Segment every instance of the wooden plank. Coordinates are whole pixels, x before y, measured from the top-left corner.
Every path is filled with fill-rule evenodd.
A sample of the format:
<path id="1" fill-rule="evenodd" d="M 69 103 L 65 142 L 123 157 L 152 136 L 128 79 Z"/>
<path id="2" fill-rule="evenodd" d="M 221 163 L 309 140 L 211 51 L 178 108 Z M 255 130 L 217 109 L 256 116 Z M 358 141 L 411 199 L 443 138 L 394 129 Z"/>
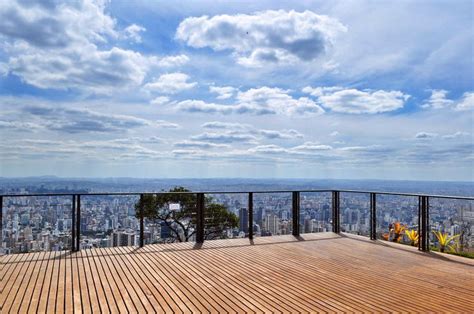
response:
<path id="1" fill-rule="evenodd" d="M 91 249 L 90 252 L 93 259 L 95 261 L 98 272 L 99 277 L 105 288 L 105 292 L 110 306 L 111 311 L 115 313 L 118 312 L 126 312 L 127 308 L 125 304 L 119 288 L 116 284 L 113 276 L 112 276 L 101 252 L 103 249 Z"/>
<path id="2" fill-rule="evenodd" d="M 20 305 L 21 299 L 23 298 L 26 287 L 30 280 L 33 274 L 34 266 L 37 260 L 38 254 L 31 254 L 30 258 L 22 262 L 23 265 L 20 269 L 15 281 L 10 281 L 12 284 L 9 291 L 5 293 L 9 296 L 9 302 L 7 302 L 2 306 L 2 310 L 5 310 L 6 312 L 15 311 Z"/>
<path id="3" fill-rule="evenodd" d="M 2 298 L 2 312 L 82 312 L 86 313 L 107 312 L 225 312 L 230 313 L 253 312 L 323 312 L 331 313 L 350 312 L 471 312 L 474 307 L 474 264 L 463 260 L 452 260 L 443 256 L 421 253 L 408 247 L 368 241 L 352 236 L 339 236 L 332 234 L 309 234 L 297 239 L 291 236 L 257 238 L 251 243 L 246 239 L 208 241 L 198 250 L 193 243 L 177 243 L 162 245 L 150 245 L 143 248 L 125 247 L 87 250 L 71 254 L 64 252 L 43 252 L 1 257 Z"/>
<path id="4" fill-rule="evenodd" d="M 87 294 L 87 291 L 82 291 L 80 283 L 80 272 L 78 264 L 77 257 L 78 253 L 74 252 L 70 256 L 70 261 L 71 267 L 70 276 L 72 287 L 72 294 L 71 292 L 73 302 L 72 309 L 73 310 L 69 312 L 78 313 L 82 313 L 84 308 L 82 302 L 82 293 Z M 69 308 L 66 309 L 70 310 Z"/>
<path id="5" fill-rule="evenodd" d="M 96 278 L 92 272 L 92 267 L 87 254 L 87 250 L 80 250 L 80 260 L 82 264 L 83 268 L 83 274 L 82 272 L 83 277 L 80 278 L 81 284 L 85 286 L 88 292 L 88 299 L 90 303 L 90 311 L 93 313 L 99 313 L 104 306 L 100 304 L 103 303 L 101 302 L 106 303 L 106 300 L 100 298 L 98 291 L 96 282 L 94 278 Z M 105 307 L 108 306 L 105 303 Z M 88 304 L 84 302 L 83 304 Z"/>
<path id="6" fill-rule="evenodd" d="M 47 261 L 45 272 L 45 276 L 43 279 L 43 285 L 41 286 L 41 290 L 39 296 L 39 300 L 36 311 L 41 313 L 47 312 L 48 304 L 54 303 L 54 297 L 50 293 L 50 287 L 56 283 L 52 283 L 54 276 L 54 267 L 55 259 L 57 252 L 52 251 Z"/>
<path id="7" fill-rule="evenodd" d="M 45 257 L 47 253 L 43 252 L 38 254 L 36 259 L 33 265 L 33 269 L 30 270 L 31 274 L 27 283 L 26 281 L 19 290 L 19 295 L 22 297 L 17 297 L 13 306 L 10 312 L 25 312 L 32 297 L 33 291 L 40 272 L 41 266 Z"/>
<path id="8" fill-rule="evenodd" d="M 89 266 L 89 272 L 88 283 L 92 282 L 95 291 L 97 296 L 97 301 L 101 312 L 110 312 L 111 306 L 110 301 L 110 297 L 107 292 L 109 292 L 104 287 L 104 283 L 100 276 L 97 268 L 96 261 L 93 257 L 90 249 L 85 249 L 82 251 Z M 90 291 L 93 289 L 89 289 Z"/>
<path id="9" fill-rule="evenodd" d="M 160 309 L 160 305 L 149 290 L 148 291 L 146 285 L 143 285 L 140 277 L 136 274 L 130 261 L 129 261 L 122 256 L 124 255 L 118 248 L 106 249 L 110 257 L 114 264 L 121 267 L 116 268 L 117 271 L 122 274 L 122 278 L 126 287 L 130 287 L 129 292 L 135 295 L 132 299 L 134 303 L 134 307 L 138 309 L 138 311 L 153 312 L 155 308 Z"/>
<path id="10" fill-rule="evenodd" d="M 74 278 L 72 272 L 72 260 L 71 253 L 67 252 L 64 256 L 64 268 L 63 266 L 64 271 L 63 275 L 61 279 L 64 283 L 64 304 L 63 308 L 65 313 L 74 313 L 74 296 L 73 292 Z"/>
<path id="11" fill-rule="evenodd" d="M 112 272 L 118 274 L 116 275 L 119 280 L 118 284 L 122 287 L 121 293 L 126 295 L 126 303 L 130 311 L 145 312 L 148 307 L 149 310 L 152 306 L 147 299 L 143 298 L 143 292 L 138 284 L 131 275 L 129 270 L 124 264 L 126 263 L 118 256 L 122 254 L 114 249 L 114 250 L 107 248 L 103 248 L 103 254 L 108 256 L 107 260 L 110 266 Z"/>

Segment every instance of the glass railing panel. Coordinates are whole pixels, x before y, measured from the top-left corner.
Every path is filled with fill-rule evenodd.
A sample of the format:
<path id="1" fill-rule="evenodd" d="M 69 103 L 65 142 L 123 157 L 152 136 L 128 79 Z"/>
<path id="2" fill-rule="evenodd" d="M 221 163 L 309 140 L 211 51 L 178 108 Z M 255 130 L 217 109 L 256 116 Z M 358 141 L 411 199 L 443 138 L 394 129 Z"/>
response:
<path id="1" fill-rule="evenodd" d="M 3 197 L 3 204 L 2 231 L 1 254 L 7 254 L 46 251 L 52 251 L 69 250 L 71 245 L 72 212 L 71 210 L 72 198 L 67 196 L 35 196 L 29 197 Z"/>
<path id="2" fill-rule="evenodd" d="M 376 224 L 376 235 L 378 239 L 403 244 L 418 246 L 419 225 L 418 216 L 419 201 L 418 197 L 414 196 L 383 195 L 377 194 L 376 203 L 376 215 L 377 219 Z"/>
<path id="3" fill-rule="evenodd" d="M 283 235 L 292 234 L 292 193 L 254 193 L 253 213 L 254 215 L 254 237 L 262 236 Z"/>
<path id="4" fill-rule="evenodd" d="M 470 200 L 460 200 L 429 197 L 429 238 L 431 250 L 474 258 L 474 201 Z"/>
<path id="5" fill-rule="evenodd" d="M 300 233 L 307 233 L 328 232 L 332 232 L 332 196 L 331 192 L 302 192 L 300 195 Z"/>
<path id="6" fill-rule="evenodd" d="M 343 232 L 359 235 L 370 237 L 370 193 L 356 193 L 340 192 L 340 231 Z"/>

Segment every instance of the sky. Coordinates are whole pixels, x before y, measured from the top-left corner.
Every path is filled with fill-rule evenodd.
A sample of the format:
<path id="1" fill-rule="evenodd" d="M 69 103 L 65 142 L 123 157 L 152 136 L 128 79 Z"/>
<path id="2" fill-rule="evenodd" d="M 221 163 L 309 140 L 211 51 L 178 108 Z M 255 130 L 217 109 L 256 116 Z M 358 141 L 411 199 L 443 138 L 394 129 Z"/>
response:
<path id="1" fill-rule="evenodd" d="M 71 177 L 113 177 L 198 178 L 217 177 L 379 179 L 474 181 L 474 43 L 473 1 L 117 1 L 87 0 L 68 1 L 0 0 L 0 176 L 13 177 L 48 175 Z"/>

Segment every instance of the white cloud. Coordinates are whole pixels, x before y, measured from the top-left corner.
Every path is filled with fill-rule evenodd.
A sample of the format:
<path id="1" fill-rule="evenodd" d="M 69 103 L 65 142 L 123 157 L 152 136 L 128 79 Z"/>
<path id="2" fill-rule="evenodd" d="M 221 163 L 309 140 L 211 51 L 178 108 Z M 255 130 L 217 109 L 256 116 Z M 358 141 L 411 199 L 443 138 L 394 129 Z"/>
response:
<path id="1" fill-rule="evenodd" d="M 248 134 L 230 131 L 228 131 L 221 133 L 207 132 L 191 137 L 191 140 L 203 141 L 215 143 L 222 143 L 226 144 L 233 143 L 252 143 L 256 142 L 256 137 L 252 135 Z"/>
<path id="2" fill-rule="evenodd" d="M 177 108 L 180 110 L 193 113 L 214 113 L 229 114 L 234 112 L 234 107 L 230 106 L 221 105 L 213 103 L 208 103 L 204 101 L 200 100 L 185 100 L 177 103 Z"/>
<path id="3" fill-rule="evenodd" d="M 470 135 L 470 133 L 461 131 L 458 131 L 452 134 L 448 134 L 441 137 L 444 139 L 453 139 L 465 137 Z"/>
<path id="4" fill-rule="evenodd" d="M 274 130 L 270 130 L 260 129 L 262 130 L 257 130 L 256 133 L 268 139 L 293 139 L 302 138 L 305 136 L 299 132 L 293 129 L 280 131 Z"/>
<path id="5" fill-rule="evenodd" d="M 239 91 L 236 97 L 236 102 L 232 104 L 222 104 L 210 103 L 200 100 L 187 100 L 179 102 L 177 108 L 184 111 L 191 112 L 232 114 L 254 114 L 259 115 L 274 114 L 278 114 L 290 116 L 295 115 L 318 115 L 324 113 L 324 110 L 312 100 L 306 97 L 295 98 L 289 94 L 289 91 L 278 88 L 261 87 L 259 88 L 253 88 L 246 91 Z"/>
<path id="6" fill-rule="evenodd" d="M 227 99 L 232 97 L 237 90 L 236 88 L 229 86 L 224 86 L 220 87 L 216 86 L 209 86 L 209 91 L 218 95 L 216 98 L 219 99 Z"/>
<path id="7" fill-rule="evenodd" d="M 203 128 L 214 129 L 246 129 L 251 128 L 251 126 L 247 124 L 235 123 L 224 122 L 214 121 L 210 121 L 212 122 L 207 122 L 202 125 Z"/>
<path id="8" fill-rule="evenodd" d="M 0 7 L 0 37 L 6 39 L 3 48 L 8 58 L 7 64 L 8 72 L 21 78 L 24 82 L 40 88 L 65 89 L 77 89 L 95 93 L 110 93 L 118 88 L 129 88 L 139 86 L 143 81 L 151 65 L 155 63 L 155 58 L 142 55 L 141 53 L 116 47 L 99 48 L 106 47 L 110 40 L 118 40 L 121 36 L 121 32 L 116 30 L 115 20 L 105 12 L 106 1 L 83 0 L 71 2 L 56 2 L 6 1 Z M 127 30 L 131 35 L 137 28 L 133 27 Z"/>
<path id="9" fill-rule="evenodd" d="M 159 96 L 155 98 L 149 102 L 154 105 L 162 105 L 166 104 L 170 102 L 170 98 L 165 96 Z"/>
<path id="10" fill-rule="evenodd" d="M 302 91 L 310 94 L 316 98 L 319 104 L 326 108 L 328 108 L 335 112 L 359 114 L 366 113 L 374 114 L 393 111 L 402 108 L 409 95 L 403 93 L 399 91 L 369 90 L 346 89 L 339 87 L 320 87 L 314 88 L 307 86 Z"/>
<path id="11" fill-rule="evenodd" d="M 180 125 L 178 124 L 163 120 L 156 120 L 155 122 L 155 126 L 162 128 L 169 129 L 176 129 L 180 128 Z"/>
<path id="12" fill-rule="evenodd" d="M 416 139 L 430 139 L 434 138 L 438 136 L 439 135 L 435 133 L 425 132 L 418 132 L 415 136 Z"/>
<path id="13" fill-rule="evenodd" d="M 422 106 L 424 108 L 431 108 L 438 109 L 447 107 L 452 105 L 453 101 L 449 99 L 446 98 L 448 91 L 444 90 L 432 90 L 432 93 L 429 99 L 424 102 Z"/>
<path id="14" fill-rule="evenodd" d="M 142 41 L 142 37 L 141 39 L 140 33 L 145 31 L 147 30 L 143 27 L 135 24 L 131 24 L 131 25 L 125 28 L 123 32 L 124 34 L 124 38 L 129 39 L 137 43 L 141 43 Z"/>
<path id="15" fill-rule="evenodd" d="M 239 92 L 237 96 L 239 106 L 243 108 L 249 108 L 249 111 L 254 111 L 264 113 L 275 113 L 287 115 L 302 114 L 320 114 L 325 113 L 323 109 L 310 99 L 305 97 L 295 98 L 289 95 L 289 91 L 278 88 L 262 87 L 260 88 L 253 88 L 243 92 Z"/>
<path id="16" fill-rule="evenodd" d="M 162 67 L 177 67 L 182 66 L 189 62 L 189 57 L 183 54 L 179 54 L 181 55 L 169 56 L 165 57 L 161 59 L 158 61 L 158 65 Z"/>
<path id="17" fill-rule="evenodd" d="M 251 148 L 247 151 L 254 153 L 274 154 L 286 153 L 288 152 L 287 149 L 284 148 L 280 146 L 272 144 L 268 145 L 263 145 L 257 146 L 253 148 Z"/>
<path id="18" fill-rule="evenodd" d="M 207 149 L 224 148 L 228 148 L 231 146 L 224 144 L 218 144 L 210 142 L 191 140 L 193 141 L 187 140 L 183 140 L 185 141 L 180 141 L 174 144 L 175 147 L 184 148 L 192 148 Z"/>
<path id="19" fill-rule="evenodd" d="M 296 151 L 308 152 L 323 151 L 330 150 L 334 149 L 330 146 L 328 145 L 323 145 L 318 143 L 310 142 L 306 142 L 303 144 L 292 148 L 293 151 Z"/>
<path id="20" fill-rule="evenodd" d="M 468 92 L 464 93 L 462 98 L 461 99 L 456 105 L 455 110 L 459 111 L 463 111 L 474 110 L 474 92 Z"/>
<path id="21" fill-rule="evenodd" d="M 22 78 L 26 83 L 40 88 L 67 89 L 72 88 L 84 90 L 96 93 L 110 93 L 120 88 L 126 88 L 137 87 L 143 82 L 152 60 L 136 52 L 115 47 L 109 50 L 99 51 L 95 45 L 87 45 L 76 51 L 71 50 L 58 52 L 26 48 L 19 51 L 9 61 L 9 72 Z"/>
<path id="22" fill-rule="evenodd" d="M 115 29 L 115 20 L 104 12 L 105 8 L 105 1 L 91 1 L 86 0 L 62 3 L 53 1 L 44 2 L 20 1 L 4 1 L 0 7 L 0 33 L 14 41 L 20 41 L 36 47 L 62 48 L 70 46 L 74 46 L 88 44 L 92 42 L 106 42 L 108 37 L 118 37 L 118 33 Z"/>
<path id="23" fill-rule="evenodd" d="M 474 92 L 465 92 L 459 99 L 455 100 L 447 98 L 448 91 L 444 90 L 432 90 L 430 98 L 423 103 L 422 107 L 425 108 L 439 109 L 446 108 L 451 108 L 457 111 L 466 111 L 474 109 Z"/>
<path id="24" fill-rule="evenodd" d="M 85 133 L 103 133 L 124 132 L 141 127 L 152 126 L 151 121 L 133 116 L 117 114 L 107 114 L 87 109 L 81 109 L 71 108 L 61 105 L 50 106 L 34 104 L 34 105 L 21 106 L 15 109 L 16 119 L 21 118 L 21 122 L 9 120 L 4 120 L 0 123 L 0 127 L 18 130 L 24 129 L 25 131 L 36 130 L 46 130 L 72 134 Z"/>
<path id="25" fill-rule="evenodd" d="M 177 30 L 176 37 L 181 40 L 186 42 L 189 46 L 197 48 L 209 47 L 215 51 L 231 50 L 239 63 L 246 66 L 261 66 L 265 64 L 289 64 L 302 61 L 312 61 L 328 52 L 339 34 L 345 32 L 346 28 L 338 20 L 322 15 L 318 15 L 310 11 L 299 12 L 278 10 L 279 11 L 263 11 L 252 14 L 222 15 L 212 16 L 190 17 L 181 22 Z"/>
<path id="26" fill-rule="evenodd" d="M 174 73 L 162 74 L 159 78 L 152 82 L 145 84 L 145 88 L 149 90 L 169 94 L 174 94 L 186 90 L 191 89 L 197 85 L 197 82 L 188 82 L 189 76 L 186 74 L 178 72 Z"/>

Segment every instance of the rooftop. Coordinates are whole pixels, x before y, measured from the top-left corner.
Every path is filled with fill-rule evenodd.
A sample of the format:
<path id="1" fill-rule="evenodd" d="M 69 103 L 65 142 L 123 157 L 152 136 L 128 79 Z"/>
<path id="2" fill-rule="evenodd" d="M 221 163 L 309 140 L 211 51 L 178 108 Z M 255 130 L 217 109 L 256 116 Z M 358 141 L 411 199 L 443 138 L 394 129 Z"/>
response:
<path id="1" fill-rule="evenodd" d="M 0 302 L 5 311 L 57 312 L 72 311 L 97 312 L 101 310 L 140 312 L 148 311 L 183 312 L 267 312 L 271 311 L 294 312 L 298 311 L 345 312 L 351 311 L 376 312 L 386 311 L 433 312 L 473 312 L 474 305 L 474 260 L 432 252 L 422 252 L 412 247 L 345 234 L 317 233 L 295 237 L 290 235 L 280 236 L 208 241 L 202 244 L 182 243 L 147 245 L 142 248 L 120 247 L 82 250 L 77 252 L 46 252 L 6 255 L 1 257 L 1 279 L 3 287 Z"/>

